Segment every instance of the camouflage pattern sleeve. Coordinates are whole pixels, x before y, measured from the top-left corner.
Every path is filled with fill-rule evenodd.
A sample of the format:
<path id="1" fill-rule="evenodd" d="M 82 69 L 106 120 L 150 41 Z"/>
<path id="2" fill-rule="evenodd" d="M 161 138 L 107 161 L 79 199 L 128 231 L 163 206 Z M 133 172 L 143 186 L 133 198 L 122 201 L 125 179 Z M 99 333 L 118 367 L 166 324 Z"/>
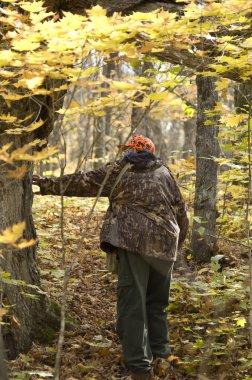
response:
<path id="1" fill-rule="evenodd" d="M 187 231 L 188 231 L 189 221 L 189 213 L 188 211 L 185 203 L 179 190 L 180 196 L 180 197 L 176 199 L 177 218 L 177 222 L 179 226 L 180 230 L 179 237 L 178 245 L 178 249 L 180 249 L 186 237 Z"/>
<path id="2" fill-rule="evenodd" d="M 72 174 L 64 175 L 60 177 L 42 178 L 39 182 L 40 191 L 42 195 L 62 195 L 69 196 L 92 197 L 96 197 L 101 187 L 102 189 L 100 196 L 109 196 L 111 190 L 116 178 L 122 167 L 122 165 L 120 162 L 116 162 L 113 164 L 109 163 L 106 165 L 96 170 L 85 173 L 81 172 L 77 172 Z"/>
<path id="3" fill-rule="evenodd" d="M 180 249 L 186 237 L 189 225 L 189 212 L 185 203 L 182 196 L 181 192 L 175 179 L 170 169 L 166 166 L 169 171 L 171 176 L 173 180 L 174 186 L 175 203 L 176 215 L 177 222 L 178 224 L 180 229 L 178 245 L 178 249 Z"/>

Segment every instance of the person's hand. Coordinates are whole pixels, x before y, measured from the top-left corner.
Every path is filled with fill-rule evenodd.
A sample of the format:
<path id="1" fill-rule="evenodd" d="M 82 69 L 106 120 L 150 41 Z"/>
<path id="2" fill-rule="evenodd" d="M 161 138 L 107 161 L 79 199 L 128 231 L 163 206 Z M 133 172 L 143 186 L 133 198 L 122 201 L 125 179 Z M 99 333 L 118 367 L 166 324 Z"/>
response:
<path id="1" fill-rule="evenodd" d="M 33 175 L 32 178 L 32 184 L 37 186 L 40 187 L 44 181 L 46 179 L 44 178 L 39 175 Z M 40 194 L 40 192 L 35 192 L 35 194 Z"/>
<path id="2" fill-rule="evenodd" d="M 32 180 L 32 184 L 35 185 L 40 186 L 40 185 L 43 180 L 43 178 L 41 176 L 37 175 L 33 175 Z"/>

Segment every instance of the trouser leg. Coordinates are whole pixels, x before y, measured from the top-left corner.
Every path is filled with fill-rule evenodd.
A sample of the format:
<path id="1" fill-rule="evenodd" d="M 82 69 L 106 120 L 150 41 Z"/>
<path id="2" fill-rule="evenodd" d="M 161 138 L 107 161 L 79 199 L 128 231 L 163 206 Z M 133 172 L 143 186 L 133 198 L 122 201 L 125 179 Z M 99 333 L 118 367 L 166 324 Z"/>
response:
<path id="1" fill-rule="evenodd" d="M 152 259 L 150 270 L 146 301 L 147 309 L 148 326 L 149 338 L 149 342 L 153 356 L 166 358 L 170 353 L 167 318 L 167 312 L 164 310 L 168 307 L 170 287 L 173 263 L 162 262 L 162 261 L 156 259 Z"/>
<path id="2" fill-rule="evenodd" d="M 148 329 L 146 306 L 146 296 L 150 267 L 140 255 L 119 249 L 118 254 L 119 261 L 118 276 L 118 295 L 117 310 L 118 314 L 117 329 L 122 346 L 124 355 L 128 368 L 133 372 L 147 372 L 151 369 L 152 355 L 149 344 Z"/>

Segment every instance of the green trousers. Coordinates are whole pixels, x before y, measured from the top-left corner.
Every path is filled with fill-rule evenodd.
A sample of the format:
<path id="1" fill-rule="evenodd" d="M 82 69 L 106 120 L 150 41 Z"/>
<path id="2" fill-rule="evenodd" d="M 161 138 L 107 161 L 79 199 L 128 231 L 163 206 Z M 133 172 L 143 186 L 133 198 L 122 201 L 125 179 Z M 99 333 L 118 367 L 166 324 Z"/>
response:
<path id="1" fill-rule="evenodd" d="M 117 326 L 117 330 L 122 346 L 125 361 L 129 369 L 134 372 L 148 372 L 151 368 L 153 357 L 167 357 L 170 353 L 167 320 L 167 313 L 164 309 L 168 306 L 170 285 L 173 263 L 163 261 L 153 258 L 145 258 L 136 253 L 133 253 L 122 249 L 118 249 L 118 277 Z"/>

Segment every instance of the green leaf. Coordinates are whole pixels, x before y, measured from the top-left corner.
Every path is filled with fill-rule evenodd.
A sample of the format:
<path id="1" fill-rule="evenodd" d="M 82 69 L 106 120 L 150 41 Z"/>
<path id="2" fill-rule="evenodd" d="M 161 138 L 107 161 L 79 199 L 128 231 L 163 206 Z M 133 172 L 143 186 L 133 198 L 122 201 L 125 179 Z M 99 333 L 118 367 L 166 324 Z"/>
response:
<path id="1" fill-rule="evenodd" d="M 203 340 L 201 339 L 197 339 L 194 344 L 195 349 L 196 348 L 198 348 L 202 347 L 203 343 Z"/>
<path id="2" fill-rule="evenodd" d="M 240 327 L 244 328 L 246 323 L 246 319 L 243 317 L 241 318 L 240 318 L 236 321 L 236 325 L 239 327 Z"/>
<path id="3" fill-rule="evenodd" d="M 198 228 L 197 231 L 201 237 L 202 236 L 203 236 L 205 232 L 205 228 L 202 226 Z"/>

